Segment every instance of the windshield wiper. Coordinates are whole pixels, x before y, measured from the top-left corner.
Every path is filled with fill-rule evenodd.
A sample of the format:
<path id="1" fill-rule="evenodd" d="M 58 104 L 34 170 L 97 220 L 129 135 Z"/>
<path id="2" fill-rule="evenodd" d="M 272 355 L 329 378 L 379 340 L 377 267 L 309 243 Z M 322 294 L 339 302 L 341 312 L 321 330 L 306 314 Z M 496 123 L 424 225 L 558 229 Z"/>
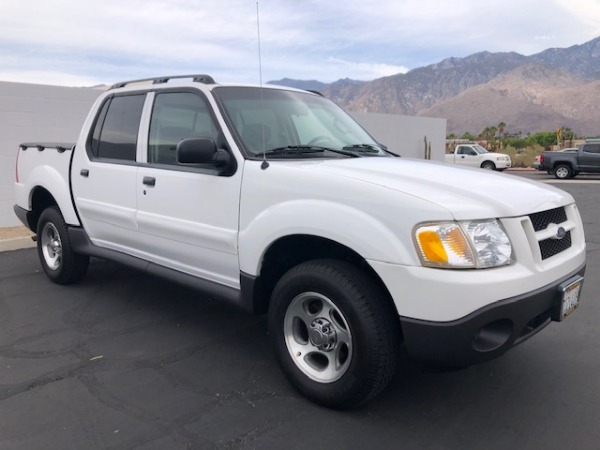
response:
<path id="1" fill-rule="evenodd" d="M 259 157 L 271 155 L 302 154 L 318 153 L 322 153 L 328 151 L 340 154 L 351 157 L 358 157 L 358 155 L 349 151 L 340 150 L 331 148 L 311 145 L 289 145 L 285 146 L 273 148 L 253 155 L 256 157 Z"/>
<path id="2" fill-rule="evenodd" d="M 388 150 L 386 146 L 382 145 L 364 144 L 350 144 L 343 147 L 342 150 L 352 151 L 360 153 L 379 154 L 383 153 L 391 155 L 397 157 L 401 156 L 397 154 Z"/>
<path id="3" fill-rule="evenodd" d="M 350 144 L 345 146 L 341 149 L 345 150 L 366 153 L 378 153 L 380 152 L 380 148 L 371 144 Z"/>

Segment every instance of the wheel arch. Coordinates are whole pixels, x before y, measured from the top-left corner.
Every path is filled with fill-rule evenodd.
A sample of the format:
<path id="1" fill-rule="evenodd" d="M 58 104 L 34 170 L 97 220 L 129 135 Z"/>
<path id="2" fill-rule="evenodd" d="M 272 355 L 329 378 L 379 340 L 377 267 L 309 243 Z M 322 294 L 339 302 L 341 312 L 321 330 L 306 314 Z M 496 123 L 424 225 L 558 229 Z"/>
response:
<path id="1" fill-rule="evenodd" d="M 30 212 L 27 216 L 29 228 L 34 232 L 37 230 L 37 226 L 41 213 L 49 207 L 55 206 L 60 210 L 58 203 L 52 194 L 45 188 L 41 186 L 37 186 L 31 191 L 30 200 Z"/>
<path id="2" fill-rule="evenodd" d="M 558 161 L 553 163 L 553 170 L 554 170 L 559 166 L 569 166 L 573 172 L 574 170 L 573 165 L 571 161 Z"/>
<path id="3" fill-rule="evenodd" d="M 315 235 L 297 234 L 282 237 L 273 242 L 265 252 L 258 275 L 254 280 L 253 294 L 254 313 L 265 313 L 269 307 L 271 295 L 276 284 L 283 275 L 294 266 L 307 261 L 321 259 L 333 259 L 346 261 L 361 270 L 375 283 L 380 287 L 391 307 L 397 313 L 396 307 L 389 291 L 379 276 L 369 264 L 366 259 L 352 249 L 335 241 Z"/>

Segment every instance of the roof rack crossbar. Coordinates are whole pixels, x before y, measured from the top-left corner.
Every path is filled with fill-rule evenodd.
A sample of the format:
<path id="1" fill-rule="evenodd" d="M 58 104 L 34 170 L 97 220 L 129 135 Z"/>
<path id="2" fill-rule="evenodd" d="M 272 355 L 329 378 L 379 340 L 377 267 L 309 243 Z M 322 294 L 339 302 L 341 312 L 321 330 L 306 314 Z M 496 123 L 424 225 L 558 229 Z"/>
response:
<path id="1" fill-rule="evenodd" d="M 152 82 L 152 84 L 161 84 L 166 83 L 170 80 L 175 79 L 191 78 L 195 82 L 199 82 L 205 84 L 216 84 L 215 80 L 211 76 L 204 74 L 194 74 L 190 75 L 184 75 L 168 76 L 147 78 L 127 81 L 117 83 L 111 86 L 109 89 L 115 89 L 124 87 L 130 84 L 145 82 Z"/>

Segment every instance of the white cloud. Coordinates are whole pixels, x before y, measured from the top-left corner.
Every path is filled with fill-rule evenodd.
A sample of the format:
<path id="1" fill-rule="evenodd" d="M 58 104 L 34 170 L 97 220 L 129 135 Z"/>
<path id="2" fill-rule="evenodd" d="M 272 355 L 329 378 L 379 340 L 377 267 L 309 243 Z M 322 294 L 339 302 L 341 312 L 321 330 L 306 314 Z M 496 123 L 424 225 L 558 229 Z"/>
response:
<path id="1" fill-rule="evenodd" d="M 455 0 L 380 0 L 374 4 L 360 0 L 347 0 L 343 3 L 319 0 L 261 0 L 260 5 L 260 28 L 264 81 L 286 77 L 330 81 L 345 77 L 366 80 L 401 72 L 451 56 L 461 57 L 480 51 L 514 51 L 531 55 L 550 47 L 567 47 L 597 37 L 600 20 L 600 2 L 596 0 Z M 123 79 L 174 73 L 207 72 L 221 80 L 258 82 L 258 50 L 255 0 L 103 0 L 29 0 L 4 2 L 0 19 L 0 76 L 36 81 L 36 73 L 53 82 L 104 79 L 109 83 Z"/>
<path id="2" fill-rule="evenodd" d="M 590 39 L 596 37 L 600 26 L 600 0 L 555 0 L 558 6 L 562 8 L 566 15 L 572 16 L 574 22 L 584 24 L 584 27 L 592 33 L 588 35 Z"/>
<path id="3" fill-rule="evenodd" d="M 368 80 L 407 72 L 409 69 L 403 66 L 398 66 L 380 63 L 366 63 L 346 61 L 346 60 L 331 57 L 327 59 L 332 65 L 335 71 L 341 75 L 334 76 L 335 79 L 344 78 L 344 73 L 349 74 L 355 74 L 352 76 L 348 76 L 348 78 L 363 80 Z"/>

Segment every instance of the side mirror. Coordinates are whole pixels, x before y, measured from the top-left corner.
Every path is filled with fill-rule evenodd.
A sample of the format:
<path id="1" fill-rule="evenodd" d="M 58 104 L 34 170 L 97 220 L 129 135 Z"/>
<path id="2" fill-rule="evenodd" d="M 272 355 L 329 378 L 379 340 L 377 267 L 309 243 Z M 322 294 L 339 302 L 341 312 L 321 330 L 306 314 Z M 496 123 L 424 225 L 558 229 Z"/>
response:
<path id="1" fill-rule="evenodd" d="M 210 138 L 192 138 L 186 139 L 179 142 L 176 148 L 176 154 L 177 162 L 181 164 L 197 165 L 204 164 L 211 164 L 217 167 L 223 167 L 229 164 L 231 158 L 229 154 L 226 150 L 218 149 L 214 140 Z"/>

